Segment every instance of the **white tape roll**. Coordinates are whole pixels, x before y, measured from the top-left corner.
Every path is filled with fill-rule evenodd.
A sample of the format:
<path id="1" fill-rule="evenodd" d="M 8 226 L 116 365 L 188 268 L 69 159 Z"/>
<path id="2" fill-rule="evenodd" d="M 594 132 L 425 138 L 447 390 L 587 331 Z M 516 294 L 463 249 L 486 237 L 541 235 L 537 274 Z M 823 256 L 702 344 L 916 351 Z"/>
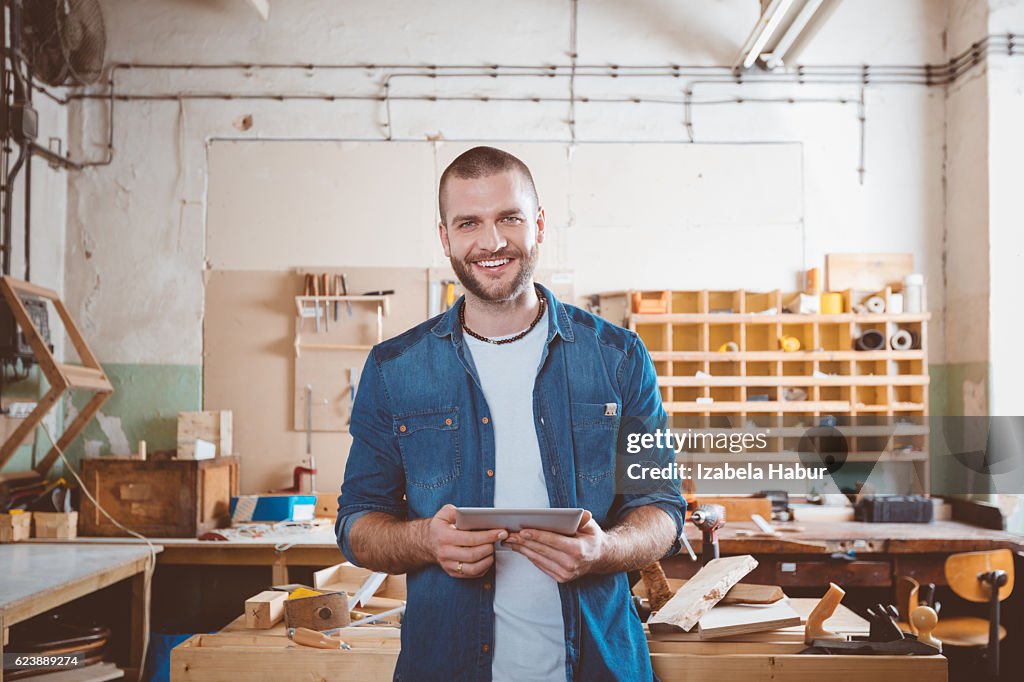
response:
<path id="1" fill-rule="evenodd" d="M 890 340 L 891 349 L 899 351 L 910 350 L 913 346 L 913 336 L 908 330 L 900 329 L 893 334 Z"/>
<path id="2" fill-rule="evenodd" d="M 879 314 L 885 312 L 885 303 L 884 299 L 878 296 L 872 296 L 864 301 L 864 305 L 870 313 Z"/>

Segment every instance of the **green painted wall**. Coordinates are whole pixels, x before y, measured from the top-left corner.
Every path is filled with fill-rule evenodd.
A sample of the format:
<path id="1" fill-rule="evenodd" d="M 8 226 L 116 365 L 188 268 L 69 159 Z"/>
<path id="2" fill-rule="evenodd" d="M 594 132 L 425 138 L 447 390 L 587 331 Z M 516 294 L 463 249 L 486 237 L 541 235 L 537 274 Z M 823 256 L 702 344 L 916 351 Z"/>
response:
<path id="1" fill-rule="evenodd" d="M 111 419 L 107 426 L 114 438 L 114 443 L 102 427 L 98 419 L 94 418 L 68 450 L 69 459 L 76 461 L 85 453 L 87 441 L 99 441 L 100 455 L 112 453 L 112 447 L 122 443 L 121 433 L 133 453 L 138 440 L 146 440 L 148 452 L 176 449 L 176 434 L 177 414 L 182 411 L 197 411 L 201 409 L 202 393 L 202 369 L 200 365 L 118 364 L 103 364 L 104 370 L 114 386 L 114 394 L 101 408 L 102 416 L 120 418 L 119 425 Z M 73 403 L 76 409 L 83 407 L 90 394 L 83 394 L 74 398 Z"/>

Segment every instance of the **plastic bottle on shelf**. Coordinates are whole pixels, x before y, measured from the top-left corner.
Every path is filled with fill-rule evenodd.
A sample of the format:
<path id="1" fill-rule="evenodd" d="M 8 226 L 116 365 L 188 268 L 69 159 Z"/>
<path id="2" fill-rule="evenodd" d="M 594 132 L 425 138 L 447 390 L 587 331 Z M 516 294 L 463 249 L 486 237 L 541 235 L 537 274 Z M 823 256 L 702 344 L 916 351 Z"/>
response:
<path id="1" fill-rule="evenodd" d="M 923 312 L 924 283 L 924 278 L 922 274 L 918 273 L 907 274 L 904 279 L 903 302 L 904 313 L 919 313 Z"/>

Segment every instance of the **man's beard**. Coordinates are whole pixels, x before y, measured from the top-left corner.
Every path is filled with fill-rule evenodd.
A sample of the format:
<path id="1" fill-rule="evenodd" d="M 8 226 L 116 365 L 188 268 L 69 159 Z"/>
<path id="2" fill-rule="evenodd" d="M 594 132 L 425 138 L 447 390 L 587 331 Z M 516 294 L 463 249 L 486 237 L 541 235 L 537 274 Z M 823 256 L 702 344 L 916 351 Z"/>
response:
<path id="1" fill-rule="evenodd" d="M 452 256 L 450 261 L 458 279 L 466 290 L 482 301 L 497 303 L 512 300 L 524 291 L 529 284 L 536 267 L 539 256 L 539 250 L 535 244 L 524 259 L 518 249 L 507 248 L 493 254 L 483 254 L 471 256 L 473 260 L 511 258 L 518 264 L 519 269 L 512 281 L 496 289 L 487 287 L 475 274 L 472 261 L 458 259 Z"/>

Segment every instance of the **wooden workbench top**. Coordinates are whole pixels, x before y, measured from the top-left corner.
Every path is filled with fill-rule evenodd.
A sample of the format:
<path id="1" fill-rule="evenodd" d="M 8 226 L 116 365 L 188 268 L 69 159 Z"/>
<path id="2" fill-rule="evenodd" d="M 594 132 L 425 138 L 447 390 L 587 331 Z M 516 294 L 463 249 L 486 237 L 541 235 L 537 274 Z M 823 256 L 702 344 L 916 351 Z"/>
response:
<path id="1" fill-rule="evenodd" d="M 149 548 L 145 545 L 103 547 L 68 543 L 60 546 L 24 543 L 0 544 L 0 608 L 0 619 L 9 624 L 23 619 L 30 612 L 39 612 L 48 595 L 76 593 L 85 594 L 105 585 L 130 576 L 142 570 L 149 555 Z M 155 546 L 157 552 L 163 551 L 161 546 Z"/>

